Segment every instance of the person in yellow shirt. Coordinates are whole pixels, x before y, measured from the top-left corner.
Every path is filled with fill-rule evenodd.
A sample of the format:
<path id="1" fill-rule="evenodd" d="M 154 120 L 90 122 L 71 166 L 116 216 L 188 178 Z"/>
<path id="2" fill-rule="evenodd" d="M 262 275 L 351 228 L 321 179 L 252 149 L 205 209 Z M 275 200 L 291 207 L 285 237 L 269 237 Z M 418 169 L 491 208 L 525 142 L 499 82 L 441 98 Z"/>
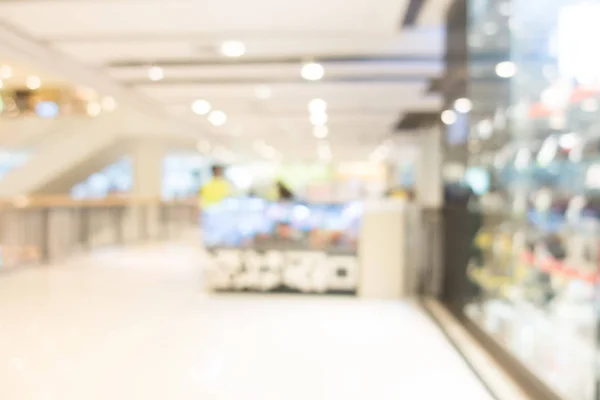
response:
<path id="1" fill-rule="evenodd" d="M 199 200 L 200 208 L 205 209 L 215 204 L 219 203 L 232 194 L 231 186 L 224 176 L 224 167 L 216 165 L 212 167 L 212 179 L 208 182 L 200 189 Z"/>

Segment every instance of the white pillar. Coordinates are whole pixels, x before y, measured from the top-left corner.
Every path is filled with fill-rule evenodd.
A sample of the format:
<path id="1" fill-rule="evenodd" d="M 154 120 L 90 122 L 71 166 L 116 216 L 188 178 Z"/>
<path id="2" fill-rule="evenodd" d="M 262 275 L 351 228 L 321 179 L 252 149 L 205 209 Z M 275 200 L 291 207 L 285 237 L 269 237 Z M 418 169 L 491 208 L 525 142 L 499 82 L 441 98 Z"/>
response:
<path id="1" fill-rule="evenodd" d="M 147 236 L 154 239 L 160 235 L 160 220 L 161 216 L 159 203 L 162 193 L 163 163 L 165 152 L 165 144 L 159 140 L 155 139 L 144 139 L 136 142 L 133 147 L 131 152 L 133 175 L 133 181 L 132 196 L 144 202 L 144 204 L 134 205 L 130 211 L 125 233 L 126 236 L 139 237 Z"/>
<path id="2" fill-rule="evenodd" d="M 160 198 L 162 193 L 163 160 L 165 153 L 165 146 L 161 141 L 149 139 L 150 140 L 139 140 L 134 146 L 132 150 L 133 175 L 133 188 L 132 192 L 133 196 Z"/>
<path id="3" fill-rule="evenodd" d="M 428 208 L 440 208 L 443 203 L 443 184 L 441 170 L 442 172 L 442 131 L 438 128 L 434 128 L 420 133 L 421 139 L 420 151 L 416 174 L 415 185 L 417 202 L 421 207 Z"/>

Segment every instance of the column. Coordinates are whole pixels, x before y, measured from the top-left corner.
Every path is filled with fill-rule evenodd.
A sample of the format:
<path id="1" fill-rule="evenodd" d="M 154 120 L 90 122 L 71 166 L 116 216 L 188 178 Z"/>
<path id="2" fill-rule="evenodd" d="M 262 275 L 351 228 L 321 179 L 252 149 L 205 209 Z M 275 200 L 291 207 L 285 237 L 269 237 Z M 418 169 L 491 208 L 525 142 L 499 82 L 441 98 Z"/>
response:
<path id="1" fill-rule="evenodd" d="M 143 139 L 137 141 L 132 148 L 131 152 L 133 175 L 133 183 L 132 194 L 135 202 L 130 210 L 125 235 L 133 235 L 130 237 L 145 239 L 151 239 L 160 237 L 161 229 L 160 219 L 162 218 L 160 201 L 162 196 L 163 162 L 166 151 L 165 143 L 157 139 Z"/>
<path id="2" fill-rule="evenodd" d="M 443 185 L 441 173 L 442 169 L 442 146 L 441 129 L 437 128 L 432 128 L 420 133 L 421 138 L 420 153 L 417 165 L 415 185 L 417 204 L 423 208 L 434 209 L 438 209 L 442 206 L 443 200 Z"/>

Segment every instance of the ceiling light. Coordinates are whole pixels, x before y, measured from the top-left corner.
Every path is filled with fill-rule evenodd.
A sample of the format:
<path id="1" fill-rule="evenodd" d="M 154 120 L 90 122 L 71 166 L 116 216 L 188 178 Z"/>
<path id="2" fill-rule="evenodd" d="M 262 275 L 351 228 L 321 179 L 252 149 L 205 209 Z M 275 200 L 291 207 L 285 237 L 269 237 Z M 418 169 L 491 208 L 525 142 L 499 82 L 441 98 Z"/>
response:
<path id="1" fill-rule="evenodd" d="M 447 125 L 451 125 L 455 123 L 457 119 L 456 113 L 454 111 L 450 110 L 446 110 L 441 113 L 441 119 L 443 123 Z"/>
<path id="2" fill-rule="evenodd" d="M 214 111 L 209 114 L 208 118 L 209 122 L 215 126 L 220 126 L 226 123 L 227 119 L 227 117 L 225 113 L 221 111 Z"/>
<path id="3" fill-rule="evenodd" d="M 454 103 L 454 107 L 457 112 L 464 113 L 469 113 L 472 109 L 472 101 L 466 98 L 458 98 Z"/>
<path id="4" fill-rule="evenodd" d="M 327 114 L 323 113 L 314 113 L 310 115 L 310 122 L 314 125 L 323 125 L 327 124 L 328 118 Z"/>
<path id="5" fill-rule="evenodd" d="M 495 71 L 498 76 L 504 78 L 508 78 L 512 77 L 516 74 L 517 70 L 517 69 L 516 65 L 512 62 L 508 61 L 504 61 L 497 64 L 495 68 Z"/>
<path id="6" fill-rule="evenodd" d="M 327 138 L 329 132 L 327 126 L 323 125 L 318 125 L 313 127 L 313 135 L 318 139 L 323 139 Z"/>
<path id="7" fill-rule="evenodd" d="M 106 96 L 102 98 L 101 103 L 101 108 L 105 111 L 109 111 L 107 112 L 114 111 L 116 108 L 116 102 L 114 98 L 110 96 Z"/>
<path id="8" fill-rule="evenodd" d="M 191 107 L 193 112 L 196 114 L 201 115 L 205 115 L 209 113 L 211 109 L 211 104 L 207 101 L 202 99 L 198 99 L 193 102 Z"/>
<path id="9" fill-rule="evenodd" d="M 272 95 L 272 93 L 270 87 L 266 85 L 261 85 L 256 88 L 255 93 L 256 97 L 259 99 L 264 100 L 269 99 Z"/>
<path id="10" fill-rule="evenodd" d="M 308 107 L 310 112 L 313 113 L 323 113 L 325 112 L 327 108 L 327 104 L 324 100 L 316 98 L 310 101 Z"/>
<path id="11" fill-rule="evenodd" d="M 323 77 L 325 72 L 323 66 L 318 63 L 311 62 L 303 65 L 302 67 L 301 74 L 304 79 L 314 81 L 319 80 Z"/>
<path id="12" fill-rule="evenodd" d="M 41 87 L 41 81 L 39 77 L 35 76 L 29 76 L 26 80 L 26 86 L 31 90 L 35 90 Z"/>
<path id="13" fill-rule="evenodd" d="M 246 50 L 246 47 L 244 43 L 240 41 L 226 41 L 221 44 L 220 49 L 221 53 L 225 56 L 230 57 L 239 57 L 245 54 Z"/>
<path id="14" fill-rule="evenodd" d="M 95 102 L 91 102 L 87 104 L 86 110 L 88 115 L 92 117 L 96 117 L 97 116 L 101 113 L 102 109 L 101 105 L 99 103 Z"/>
<path id="15" fill-rule="evenodd" d="M 148 78 L 152 81 L 159 81 L 163 79 L 164 77 L 164 73 L 163 69 L 157 66 L 153 66 L 148 69 Z"/>
<path id="16" fill-rule="evenodd" d="M 4 65 L 0 67 L 0 78 L 3 79 L 8 79 L 8 78 L 12 77 L 12 69 L 11 67 L 7 65 Z"/>

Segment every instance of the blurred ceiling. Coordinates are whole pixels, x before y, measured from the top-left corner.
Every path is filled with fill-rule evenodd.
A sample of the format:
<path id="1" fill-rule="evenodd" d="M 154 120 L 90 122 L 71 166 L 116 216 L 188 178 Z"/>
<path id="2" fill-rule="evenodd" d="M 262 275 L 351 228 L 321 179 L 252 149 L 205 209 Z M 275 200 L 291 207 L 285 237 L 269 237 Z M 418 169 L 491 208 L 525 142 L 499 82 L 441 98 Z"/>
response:
<path id="1" fill-rule="evenodd" d="M 317 140 L 314 136 L 308 106 L 312 99 L 323 99 L 327 104 L 328 140 L 333 150 L 351 158 L 364 157 L 390 135 L 405 113 L 438 113 L 443 104 L 440 94 L 428 90 L 431 81 L 443 74 L 444 19 L 451 0 L 310 0 L 288 2 L 277 0 L 147 0 L 1 0 L 0 5 L 0 26 L 25 39 L 43 46 L 66 62 L 76 63 L 159 105 L 174 119 L 196 126 L 198 135 L 214 139 L 236 151 L 249 150 L 258 139 L 285 155 L 295 153 L 316 157 Z M 210 103 L 211 109 L 225 112 L 227 119 L 222 126 L 213 126 L 207 117 L 192 113 L 192 102 L 202 99 Z M 324 67 L 324 77 L 317 81 L 308 81 L 301 76 L 302 65 L 315 61 Z M 245 50 L 239 58 L 224 55 L 227 42 L 235 51 L 241 42 Z M 155 73 L 154 80 L 148 79 L 151 67 Z"/>

